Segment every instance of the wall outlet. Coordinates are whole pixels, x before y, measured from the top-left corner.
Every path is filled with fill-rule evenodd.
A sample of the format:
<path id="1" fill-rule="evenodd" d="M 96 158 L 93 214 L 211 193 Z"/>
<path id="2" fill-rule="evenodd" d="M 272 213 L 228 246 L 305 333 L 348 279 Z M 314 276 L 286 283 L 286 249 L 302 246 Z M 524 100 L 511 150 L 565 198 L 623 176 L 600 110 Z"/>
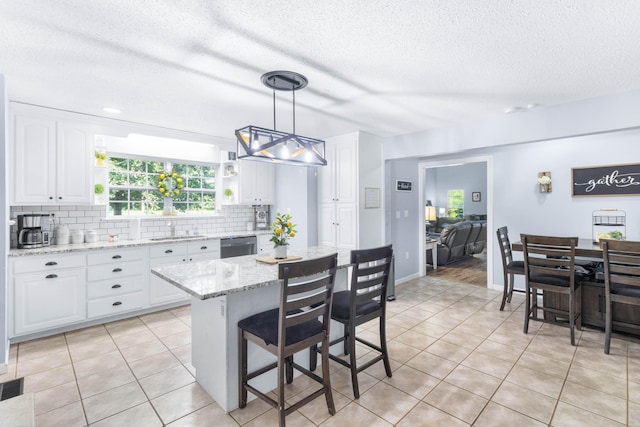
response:
<path id="1" fill-rule="evenodd" d="M 405 259 L 407 259 L 408 261 L 409 257 L 409 252 L 405 252 Z"/>
<path id="2" fill-rule="evenodd" d="M 400 211 L 396 211 L 396 219 L 400 219 L 401 218 L 401 214 Z"/>
<path id="3" fill-rule="evenodd" d="M 406 210 L 404 212 L 404 216 L 406 219 L 409 215 L 409 212 L 410 211 Z"/>

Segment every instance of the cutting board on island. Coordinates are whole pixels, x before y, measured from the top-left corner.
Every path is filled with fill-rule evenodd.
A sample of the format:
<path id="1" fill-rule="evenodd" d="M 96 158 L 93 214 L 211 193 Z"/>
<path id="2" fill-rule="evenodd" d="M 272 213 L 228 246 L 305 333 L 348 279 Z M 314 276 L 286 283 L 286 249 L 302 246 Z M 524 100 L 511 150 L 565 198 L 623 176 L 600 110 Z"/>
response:
<path id="1" fill-rule="evenodd" d="M 268 264 L 277 264 L 281 262 L 288 262 L 292 261 L 301 260 L 302 256 L 290 255 L 286 257 L 288 258 L 278 259 L 271 257 L 262 257 L 255 259 L 259 262 L 265 263 Z"/>

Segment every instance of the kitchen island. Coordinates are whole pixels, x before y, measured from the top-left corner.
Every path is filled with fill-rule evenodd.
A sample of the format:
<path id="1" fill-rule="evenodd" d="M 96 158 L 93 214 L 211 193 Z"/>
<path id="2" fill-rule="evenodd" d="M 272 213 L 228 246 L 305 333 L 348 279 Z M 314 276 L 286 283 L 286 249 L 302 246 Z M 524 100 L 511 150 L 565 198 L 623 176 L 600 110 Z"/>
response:
<path id="1" fill-rule="evenodd" d="M 153 274 L 191 294 L 192 338 L 192 363 L 196 370 L 196 380 L 226 412 L 238 408 L 238 321 L 255 313 L 278 307 L 280 294 L 278 266 L 259 262 L 259 254 L 223 259 L 156 267 L 151 270 Z M 347 289 L 350 250 L 319 246 L 289 251 L 289 255 L 298 255 L 304 260 L 322 257 L 334 253 L 338 253 L 338 268 L 335 285 L 335 291 Z M 271 355 L 250 345 L 248 362 L 251 370 L 255 367 L 263 366 L 273 361 Z M 276 387 L 275 371 L 255 379 L 255 385 L 268 391 Z M 331 337 L 337 337 L 342 332 L 341 328 L 332 327 Z M 304 364 L 306 354 L 302 352 L 298 363 Z"/>

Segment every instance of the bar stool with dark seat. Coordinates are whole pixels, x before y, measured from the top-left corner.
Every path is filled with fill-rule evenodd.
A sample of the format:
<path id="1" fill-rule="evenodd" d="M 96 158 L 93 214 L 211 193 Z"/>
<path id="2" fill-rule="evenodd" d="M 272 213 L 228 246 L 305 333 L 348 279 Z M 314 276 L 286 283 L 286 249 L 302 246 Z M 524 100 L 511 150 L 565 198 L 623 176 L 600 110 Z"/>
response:
<path id="1" fill-rule="evenodd" d="M 330 315 L 337 262 L 337 253 L 326 257 L 297 262 L 283 263 L 279 265 L 279 277 L 282 281 L 280 307 L 250 316 L 238 322 L 239 334 L 239 353 L 240 357 L 239 370 L 239 407 L 245 408 L 249 391 L 277 409 L 281 426 L 285 426 L 285 416 L 318 397 L 324 393 L 330 415 L 334 415 L 335 411 L 330 382 L 328 358 L 330 321 Z M 322 387 L 286 408 L 284 389 L 285 374 L 287 383 L 293 382 L 293 368 L 320 383 Z M 295 353 L 315 346 L 322 342 L 322 378 L 296 363 L 293 358 Z M 248 340 L 278 357 L 275 363 L 248 373 Z M 277 377 L 276 400 L 249 384 L 250 380 L 277 367 Z"/>
<path id="2" fill-rule="evenodd" d="M 605 329 L 605 341 L 604 352 L 609 355 L 612 330 L 613 326 L 624 326 L 628 328 L 633 328 L 636 332 L 640 332 L 640 327 L 635 323 L 624 322 L 613 319 L 614 303 L 627 305 L 640 306 L 640 242 L 635 241 L 601 240 L 603 251 L 605 287 L 605 310 L 606 314 Z"/>
<path id="3" fill-rule="evenodd" d="M 524 261 L 514 261 L 510 241 L 508 235 L 508 230 L 506 225 L 497 229 L 497 238 L 499 243 L 502 260 L 503 270 L 503 278 L 504 288 L 500 311 L 504 311 L 505 303 L 511 301 L 514 285 L 514 275 L 524 275 Z"/>
<path id="4" fill-rule="evenodd" d="M 575 328 L 581 329 L 580 292 L 581 278 L 575 273 L 575 247 L 578 241 L 577 237 L 538 236 L 522 234 L 521 239 L 524 252 L 526 287 L 525 293 L 527 306 L 525 311 L 524 334 L 528 333 L 528 327 L 530 319 L 552 323 L 557 323 L 538 318 L 538 310 L 552 313 L 568 319 L 572 345 L 575 345 Z M 545 292 L 555 293 L 568 296 L 569 302 L 568 310 L 552 307 L 538 306 L 538 290 Z"/>
<path id="5" fill-rule="evenodd" d="M 351 263 L 353 267 L 350 290 L 335 293 L 331 315 L 332 319 L 343 324 L 344 328 L 343 336 L 330 342 L 330 346 L 342 342 L 344 346 L 344 354 L 350 355 L 349 362 L 329 353 L 329 358 L 350 369 L 351 373 L 353 392 L 356 399 L 360 397 L 357 374 L 378 362 L 383 361 L 387 377 L 392 377 L 387 348 L 385 327 L 386 315 L 386 302 L 389 273 L 393 255 L 392 245 L 382 247 L 351 251 Z M 380 346 L 356 336 L 356 327 L 377 318 L 379 319 Z M 378 355 L 360 366 L 356 364 L 356 341 L 361 343 L 380 353 Z M 316 351 L 311 351 L 311 370 L 315 368 Z"/>

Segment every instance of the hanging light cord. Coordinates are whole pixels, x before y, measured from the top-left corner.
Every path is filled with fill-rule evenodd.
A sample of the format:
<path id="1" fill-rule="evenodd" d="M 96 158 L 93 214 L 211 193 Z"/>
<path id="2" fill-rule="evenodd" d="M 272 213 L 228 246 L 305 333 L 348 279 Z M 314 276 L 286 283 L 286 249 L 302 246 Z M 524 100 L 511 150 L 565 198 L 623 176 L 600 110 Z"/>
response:
<path id="1" fill-rule="evenodd" d="M 296 124 L 295 117 L 295 87 L 292 83 L 292 87 L 293 107 L 293 134 L 295 134 L 295 122 Z"/>
<path id="2" fill-rule="evenodd" d="M 276 122 L 276 91 L 275 87 L 276 85 L 274 83 L 273 88 L 273 129 L 277 131 Z M 295 134 L 295 121 L 296 123 L 295 116 L 295 90 L 296 92 L 295 84 L 296 82 L 292 80 L 291 83 L 292 83 L 292 87 L 293 109 L 293 132 L 291 133 Z"/>
<path id="3" fill-rule="evenodd" d="M 275 89 L 273 89 L 273 123 L 274 123 L 273 128 L 274 130 L 278 129 L 276 127 L 276 98 Z"/>

